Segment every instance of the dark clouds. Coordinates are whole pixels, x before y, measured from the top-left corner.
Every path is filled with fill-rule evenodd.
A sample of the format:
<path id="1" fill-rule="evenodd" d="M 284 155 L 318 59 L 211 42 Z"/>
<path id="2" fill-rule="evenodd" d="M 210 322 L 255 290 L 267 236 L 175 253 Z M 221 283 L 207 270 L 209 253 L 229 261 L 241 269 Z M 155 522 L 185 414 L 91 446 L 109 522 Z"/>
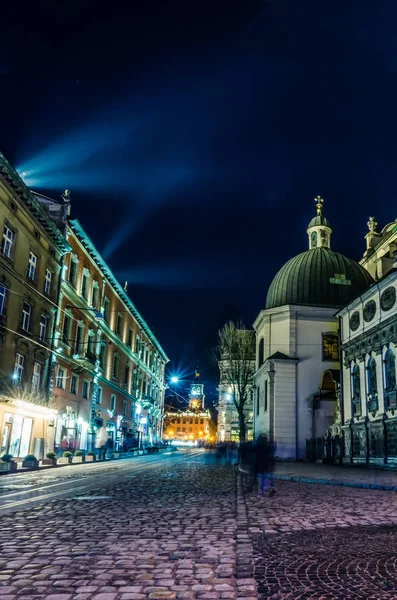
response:
<path id="1" fill-rule="evenodd" d="M 288 258 L 306 248 L 305 228 L 314 211 L 313 198 L 319 193 L 326 199 L 325 212 L 334 227 L 333 247 L 357 259 L 361 256 L 368 214 L 374 213 L 380 224 L 396 218 L 389 199 L 393 197 L 396 172 L 396 101 L 397 51 L 394 33 L 397 5 L 392 2 L 352 1 L 284 0 L 261 2 L 140 2 L 102 14 L 95 3 L 85 2 L 78 13 L 72 5 L 53 5 L 21 15 L 9 15 L 6 44 L 0 40 L 0 62 L 7 65 L 7 88 L 0 101 L 8 118 L 2 129 L 1 149 L 13 163 L 37 174 L 35 186 L 58 194 L 67 186 L 74 194 L 73 210 L 121 280 L 129 277 L 131 294 L 170 354 L 201 355 L 214 341 L 217 327 L 227 318 L 242 316 L 249 325 L 263 304 L 271 277 Z"/>

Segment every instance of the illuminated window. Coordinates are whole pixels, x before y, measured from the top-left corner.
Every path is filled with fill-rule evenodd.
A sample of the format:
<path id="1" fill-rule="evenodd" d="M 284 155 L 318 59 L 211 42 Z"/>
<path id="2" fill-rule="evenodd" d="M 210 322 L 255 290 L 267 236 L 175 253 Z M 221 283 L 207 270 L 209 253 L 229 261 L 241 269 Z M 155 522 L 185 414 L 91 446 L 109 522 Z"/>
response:
<path id="1" fill-rule="evenodd" d="M 23 376 L 24 362 L 24 358 L 21 354 L 17 353 L 16 356 L 13 375 L 12 379 L 13 381 L 13 386 L 17 386 L 21 385 Z"/>
<path id="2" fill-rule="evenodd" d="M 40 386 L 41 368 L 41 367 L 40 363 L 35 362 L 33 366 L 32 385 L 33 390 L 38 390 Z"/>
<path id="3" fill-rule="evenodd" d="M 49 295 L 51 291 L 52 278 L 52 274 L 47 268 L 46 270 L 45 280 L 44 289 L 44 293 L 48 295 Z"/>
<path id="4" fill-rule="evenodd" d="M 337 361 L 339 359 L 338 346 L 338 336 L 333 334 L 324 334 L 323 337 L 323 360 Z"/>
<path id="5" fill-rule="evenodd" d="M 37 264 L 37 257 L 34 253 L 30 252 L 29 255 L 28 268 L 27 275 L 29 279 L 33 280 L 35 279 Z"/>
<path id="6" fill-rule="evenodd" d="M 14 240 L 14 233 L 10 228 L 5 225 L 4 226 L 3 232 L 2 247 L 2 252 L 7 258 L 11 258 L 12 251 Z"/>

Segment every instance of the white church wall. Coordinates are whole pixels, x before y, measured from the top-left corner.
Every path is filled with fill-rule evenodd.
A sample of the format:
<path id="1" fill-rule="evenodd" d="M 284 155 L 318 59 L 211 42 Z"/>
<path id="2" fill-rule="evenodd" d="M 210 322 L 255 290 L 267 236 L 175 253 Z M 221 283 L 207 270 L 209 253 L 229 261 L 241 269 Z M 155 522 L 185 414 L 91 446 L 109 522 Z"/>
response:
<path id="1" fill-rule="evenodd" d="M 261 433 L 269 434 L 270 429 L 269 424 L 270 398 L 270 390 L 268 369 L 268 365 L 266 363 L 257 374 L 255 381 L 256 386 L 259 391 L 259 414 L 257 411 L 257 407 L 255 404 L 254 421 L 254 436 L 255 440 Z M 265 411 L 265 390 L 266 380 L 267 382 L 267 408 Z"/>
<path id="2" fill-rule="evenodd" d="M 323 436 L 332 419 L 335 409 L 335 403 L 329 402 L 320 408 L 319 414 L 313 420 L 312 409 L 312 396 L 318 392 L 324 371 L 331 369 L 339 369 L 339 361 L 323 360 L 323 335 L 327 333 L 338 333 L 338 320 L 333 317 L 334 311 L 330 310 L 320 313 L 313 311 L 312 316 L 307 309 L 301 316 L 297 313 L 296 355 L 299 361 L 297 365 L 297 399 L 298 407 L 297 411 L 298 447 L 298 458 L 304 458 L 306 450 L 306 439 Z M 313 432 L 313 423 L 318 425 Z"/>
<path id="3" fill-rule="evenodd" d="M 278 360 L 274 360 L 274 395 L 274 426 L 276 449 L 276 454 L 278 458 L 288 460 L 295 460 L 296 458 L 296 368 L 295 361 Z"/>

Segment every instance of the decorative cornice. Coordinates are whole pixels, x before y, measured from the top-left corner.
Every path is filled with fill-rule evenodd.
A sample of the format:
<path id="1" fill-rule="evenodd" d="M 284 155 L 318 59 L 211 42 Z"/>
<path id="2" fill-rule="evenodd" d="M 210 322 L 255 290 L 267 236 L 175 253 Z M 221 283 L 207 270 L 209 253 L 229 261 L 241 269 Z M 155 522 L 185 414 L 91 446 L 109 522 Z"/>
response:
<path id="1" fill-rule="evenodd" d="M 27 210 L 29 211 L 48 234 L 61 253 L 65 254 L 70 251 L 70 246 L 60 231 L 50 217 L 45 209 L 36 199 L 32 193 L 25 184 L 18 174 L 8 162 L 0 151 L 0 176 L 9 188 L 11 188 L 16 197 L 20 200 Z"/>
<path id="2" fill-rule="evenodd" d="M 384 346 L 391 342 L 397 343 L 397 313 L 382 322 L 375 325 L 363 333 L 341 345 L 341 349 L 343 350 L 348 361 L 354 360 L 371 352 L 380 353 Z"/>
<path id="3" fill-rule="evenodd" d="M 109 283 L 129 310 L 150 340 L 162 356 L 165 362 L 169 362 L 169 359 L 151 330 L 130 299 L 120 284 L 117 280 L 109 267 L 105 262 L 86 233 L 77 219 L 68 220 L 69 227 L 97 265 Z"/>

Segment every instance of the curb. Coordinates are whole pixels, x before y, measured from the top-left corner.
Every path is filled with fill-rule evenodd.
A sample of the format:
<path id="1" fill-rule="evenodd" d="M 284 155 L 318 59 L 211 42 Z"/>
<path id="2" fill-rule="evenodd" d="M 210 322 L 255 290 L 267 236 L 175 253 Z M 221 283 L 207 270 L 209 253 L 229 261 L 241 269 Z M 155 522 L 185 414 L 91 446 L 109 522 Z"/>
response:
<path id="1" fill-rule="evenodd" d="M 269 474 L 269 478 L 277 480 L 297 482 L 313 484 L 336 486 L 346 487 L 367 489 L 389 491 L 397 492 L 397 486 L 376 484 L 362 483 L 354 482 L 350 482 L 339 480 L 317 479 L 305 477 L 282 475 L 273 474 Z"/>

